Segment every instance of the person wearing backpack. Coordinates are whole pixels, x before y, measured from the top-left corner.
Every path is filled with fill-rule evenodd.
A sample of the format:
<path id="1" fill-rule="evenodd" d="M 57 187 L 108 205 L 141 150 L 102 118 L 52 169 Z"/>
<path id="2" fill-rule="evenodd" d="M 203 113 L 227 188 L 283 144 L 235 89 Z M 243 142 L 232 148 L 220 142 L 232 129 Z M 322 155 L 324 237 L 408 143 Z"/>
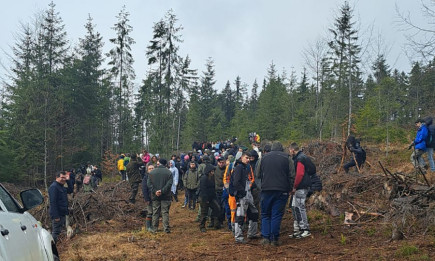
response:
<path id="1" fill-rule="evenodd" d="M 428 135 L 426 139 L 426 150 L 429 163 L 430 167 L 432 172 L 435 172 L 435 166 L 433 156 L 433 154 L 435 146 L 435 126 L 433 123 L 433 118 L 431 117 L 427 117 L 425 118 L 426 126 L 428 129 Z"/>
<path id="2" fill-rule="evenodd" d="M 309 189 L 311 186 L 311 177 L 309 176 L 316 174 L 316 169 L 310 158 L 303 153 L 303 152 L 299 150 L 299 146 L 295 143 L 291 143 L 289 150 L 290 156 L 292 156 L 296 170 L 294 178 L 294 182 L 292 192 L 291 191 L 292 196 L 291 205 L 292 213 L 294 220 L 294 232 L 288 236 L 291 238 L 295 238 L 299 239 L 304 238 L 311 236 L 306 210 L 305 203 Z"/>
<path id="3" fill-rule="evenodd" d="M 136 200 L 136 196 L 138 192 L 139 186 L 142 180 L 141 178 L 140 171 L 140 167 L 144 165 L 140 157 L 139 158 L 135 153 L 131 154 L 131 159 L 126 167 L 126 171 L 128 178 L 129 176 L 128 181 L 130 185 L 131 189 L 129 200 L 130 203 L 135 204 Z"/>
<path id="4" fill-rule="evenodd" d="M 418 119 L 415 121 L 415 125 L 418 129 L 416 136 L 416 137 L 413 142 L 408 148 L 409 151 L 414 146 L 414 150 L 410 158 L 411 162 L 414 166 L 416 168 L 418 167 L 425 168 L 426 166 L 422 156 L 426 151 L 426 141 L 428 134 L 428 130 L 426 126 L 425 121 L 422 119 Z"/>

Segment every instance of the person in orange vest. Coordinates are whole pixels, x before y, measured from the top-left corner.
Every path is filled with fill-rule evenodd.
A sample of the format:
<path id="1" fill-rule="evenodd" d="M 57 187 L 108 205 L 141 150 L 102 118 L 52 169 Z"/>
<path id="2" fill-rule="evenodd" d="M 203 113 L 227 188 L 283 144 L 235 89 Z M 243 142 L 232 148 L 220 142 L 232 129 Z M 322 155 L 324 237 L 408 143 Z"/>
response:
<path id="1" fill-rule="evenodd" d="M 229 230 L 233 232 L 234 233 L 235 214 L 236 208 L 236 202 L 235 197 L 231 196 L 228 191 L 231 175 L 232 171 L 233 173 L 234 163 L 234 156 L 230 155 L 229 155 L 227 160 L 227 164 L 226 169 L 224 173 L 223 179 L 224 187 L 224 193 L 223 197 L 227 197 L 228 199 L 226 203 L 225 210 L 226 218 L 227 216 L 228 226 Z"/>

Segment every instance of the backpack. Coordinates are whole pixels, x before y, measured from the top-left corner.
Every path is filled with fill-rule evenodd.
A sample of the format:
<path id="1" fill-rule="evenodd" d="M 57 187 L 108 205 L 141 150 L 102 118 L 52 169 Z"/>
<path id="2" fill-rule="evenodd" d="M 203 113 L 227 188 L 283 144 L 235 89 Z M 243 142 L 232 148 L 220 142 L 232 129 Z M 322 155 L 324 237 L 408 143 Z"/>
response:
<path id="1" fill-rule="evenodd" d="M 91 183 L 90 182 L 91 176 L 89 175 L 85 175 L 84 179 L 83 180 L 83 184 L 87 185 Z"/>
<path id="2" fill-rule="evenodd" d="M 311 158 L 305 155 L 304 154 L 303 164 L 305 168 L 306 172 L 307 173 L 311 176 L 315 175 L 317 171 L 316 172 L 316 167 L 314 163 L 312 162 Z"/>
<path id="3" fill-rule="evenodd" d="M 89 166 L 86 170 L 87 175 L 88 174 L 91 174 L 92 171 L 90 167 Z"/>
<path id="4" fill-rule="evenodd" d="M 316 174 L 314 174 L 310 176 L 311 180 L 311 185 L 309 189 L 308 190 L 307 197 L 311 196 L 314 192 L 318 191 L 319 193 L 323 188 L 322 181 L 318 175 Z"/>
<path id="5" fill-rule="evenodd" d="M 433 120 L 431 116 L 424 118 L 428 132 L 428 134 L 425 140 L 426 146 L 427 147 L 432 148 L 434 147 L 435 139 L 434 134 L 435 136 L 434 130 L 431 126 L 433 122 Z M 431 130 L 432 128 L 432 132 Z"/>

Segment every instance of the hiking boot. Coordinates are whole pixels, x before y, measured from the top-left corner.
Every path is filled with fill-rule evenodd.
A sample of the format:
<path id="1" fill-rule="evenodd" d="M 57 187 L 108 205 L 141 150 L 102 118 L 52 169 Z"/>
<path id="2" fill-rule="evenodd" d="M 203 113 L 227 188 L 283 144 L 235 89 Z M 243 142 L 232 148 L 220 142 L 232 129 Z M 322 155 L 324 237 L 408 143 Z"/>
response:
<path id="1" fill-rule="evenodd" d="M 223 227 L 219 224 L 216 224 L 214 227 L 214 229 L 218 230 L 222 228 Z"/>
<path id="2" fill-rule="evenodd" d="M 264 239 L 261 241 L 261 244 L 264 246 L 272 244 L 270 243 L 272 242 L 268 239 L 266 238 L 262 238 Z"/>
<path id="3" fill-rule="evenodd" d="M 254 234 L 256 235 L 248 235 L 247 238 L 250 239 L 258 239 L 259 238 L 258 234 Z"/>
<path id="4" fill-rule="evenodd" d="M 296 231 L 291 234 L 289 234 L 289 238 L 297 238 L 301 233 L 301 231 Z"/>
<path id="5" fill-rule="evenodd" d="M 209 223 L 207 227 L 208 228 L 213 228 L 214 226 L 214 222 L 213 221 Z"/>
<path id="6" fill-rule="evenodd" d="M 168 234 L 172 232 L 168 229 L 164 231 L 164 232 Z"/>
<path id="7" fill-rule="evenodd" d="M 277 240 L 273 240 L 272 242 L 271 240 L 271 245 L 274 246 L 278 247 L 279 246 L 282 244 Z"/>
<path id="8" fill-rule="evenodd" d="M 205 228 L 201 228 L 200 231 L 204 233 L 206 232 L 206 229 Z"/>
<path id="9" fill-rule="evenodd" d="M 305 231 L 301 231 L 301 233 L 296 237 L 294 238 L 299 239 L 305 238 L 311 236 L 311 234 L 309 230 L 303 230 Z"/>
<path id="10" fill-rule="evenodd" d="M 186 206 L 186 204 L 184 204 L 183 203 L 182 208 L 185 208 Z"/>
<path id="11" fill-rule="evenodd" d="M 245 239 L 241 239 L 243 240 L 237 240 L 235 241 L 237 245 L 238 244 L 246 244 L 247 243 Z"/>

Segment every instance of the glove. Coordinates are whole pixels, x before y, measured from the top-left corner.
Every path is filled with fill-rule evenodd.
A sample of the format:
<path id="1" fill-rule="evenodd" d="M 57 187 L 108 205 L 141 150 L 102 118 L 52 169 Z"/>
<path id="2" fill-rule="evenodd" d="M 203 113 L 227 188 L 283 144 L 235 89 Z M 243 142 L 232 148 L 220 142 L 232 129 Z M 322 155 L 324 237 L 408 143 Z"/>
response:
<path id="1" fill-rule="evenodd" d="M 413 146 L 415 144 L 411 143 L 413 144 L 409 145 L 408 150 L 410 150 Z"/>

